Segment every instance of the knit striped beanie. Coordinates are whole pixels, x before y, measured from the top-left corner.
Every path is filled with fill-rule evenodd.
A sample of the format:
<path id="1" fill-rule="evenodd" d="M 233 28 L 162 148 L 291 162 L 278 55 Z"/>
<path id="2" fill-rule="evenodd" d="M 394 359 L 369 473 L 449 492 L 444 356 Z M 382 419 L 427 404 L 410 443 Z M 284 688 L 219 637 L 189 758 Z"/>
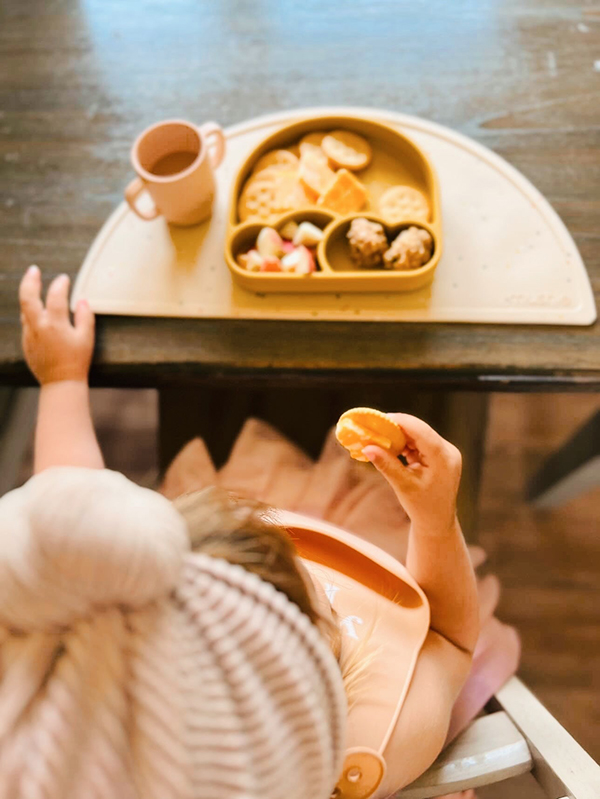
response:
<path id="1" fill-rule="evenodd" d="M 240 567 L 190 551 L 185 522 L 169 501 L 153 491 L 140 488 L 116 472 L 62 467 L 46 470 L 0 500 L 0 799 L 329 799 L 344 757 L 345 698 L 339 667 L 319 631 L 293 602 L 269 584 Z"/>

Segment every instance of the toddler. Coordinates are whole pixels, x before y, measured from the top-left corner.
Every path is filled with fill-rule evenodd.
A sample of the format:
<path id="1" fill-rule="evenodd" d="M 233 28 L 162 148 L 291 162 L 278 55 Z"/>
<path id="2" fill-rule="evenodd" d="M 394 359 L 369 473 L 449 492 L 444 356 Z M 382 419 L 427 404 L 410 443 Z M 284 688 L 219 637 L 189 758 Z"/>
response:
<path id="1" fill-rule="evenodd" d="M 5 744 L 0 753 L 0 773 L 10 796 L 19 797 L 31 783 L 45 796 L 78 796 L 85 786 L 91 796 L 280 798 L 385 797 L 415 779 L 432 763 L 446 740 L 452 709 L 468 675 L 479 630 L 479 609 L 474 572 L 455 512 L 462 460 L 458 451 L 421 420 L 404 414 L 392 414 L 408 439 L 401 461 L 375 445 L 363 451 L 393 490 L 411 521 L 404 565 L 400 561 L 400 544 L 394 540 L 370 542 L 368 529 L 358 537 L 305 516 L 280 512 L 275 519 L 255 502 L 237 501 L 218 491 L 185 492 L 171 502 L 106 470 L 90 417 L 87 377 L 94 345 L 94 314 L 82 301 L 69 321 L 67 276 L 56 277 L 42 303 L 40 269 L 29 268 L 20 287 L 24 356 L 41 385 L 32 481 L 0 500 L 0 518 L 16 518 L 28 542 L 0 555 L 0 577 L 10 573 L 0 598 L 2 656 L 22 683 L 18 699 L 5 700 L 10 669 L 3 670 L 0 709 Z M 393 673 L 376 608 L 358 646 L 356 632 L 336 606 L 342 587 L 366 584 L 376 596 L 385 582 L 389 572 L 425 611 L 428 624 L 407 668 L 402 702 L 393 701 L 392 725 L 381 753 L 381 772 L 372 779 L 353 764 L 352 753 L 372 750 L 367 730 L 385 710 L 386 699 L 365 701 L 382 662 Z M 346 572 L 332 554 L 333 546 L 357 553 Z M 367 561 L 374 578 L 354 574 L 352 562 Z M 101 667 L 90 658 L 90 647 L 106 647 Z M 90 727 L 75 745 L 85 712 Z M 28 669 L 30 650 L 40 655 L 31 674 Z M 403 599 L 389 595 L 386 602 L 402 610 Z M 22 743 L 32 737 L 41 744 L 27 752 Z M 348 713 L 343 689 L 344 681 L 351 701 Z"/>

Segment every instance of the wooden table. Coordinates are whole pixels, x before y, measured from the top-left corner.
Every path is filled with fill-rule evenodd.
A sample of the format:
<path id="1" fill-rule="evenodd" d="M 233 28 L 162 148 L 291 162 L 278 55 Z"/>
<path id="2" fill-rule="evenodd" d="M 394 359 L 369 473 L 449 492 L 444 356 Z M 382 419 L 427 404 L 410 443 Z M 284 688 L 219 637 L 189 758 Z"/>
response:
<path id="1" fill-rule="evenodd" d="M 224 126 L 274 110 L 331 103 L 380 107 L 419 115 L 453 127 L 494 149 L 518 168 L 549 198 L 575 237 L 589 271 L 597 298 L 600 293 L 600 136 L 600 7 L 589 0 L 491 0 L 369 1 L 274 0 L 250 3 L 239 0 L 180 0 L 176 3 L 109 0 L 3 0 L 0 16 L 0 382 L 25 385 L 30 379 L 21 358 L 16 292 L 23 269 L 33 261 L 42 266 L 46 281 L 62 271 L 75 275 L 93 237 L 117 202 L 130 175 L 129 147 L 136 133 L 157 119 L 177 116 L 197 121 L 215 119 Z M 98 346 L 91 377 L 94 385 L 155 386 L 163 390 L 163 408 L 182 397 L 178 387 L 208 384 L 213 388 L 271 385 L 285 392 L 346 385 L 352 397 L 355 386 L 387 386 L 391 396 L 406 398 L 412 385 L 424 390 L 499 390 L 594 389 L 600 388 L 600 324 L 588 328 L 473 325 L 220 321 L 104 317 L 98 320 Z M 222 407 L 222 394 L 211 405 Z M 195 407 L 188 392 L 186 408 Z"/>

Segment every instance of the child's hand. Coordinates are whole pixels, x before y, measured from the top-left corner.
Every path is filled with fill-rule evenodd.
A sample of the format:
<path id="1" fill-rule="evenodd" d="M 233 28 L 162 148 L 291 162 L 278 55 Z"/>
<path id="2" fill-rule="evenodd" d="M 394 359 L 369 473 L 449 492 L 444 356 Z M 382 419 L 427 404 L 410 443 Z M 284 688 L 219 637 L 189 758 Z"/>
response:
<path id="1" fill-rule="evenodd" d="M 366 447 L 363 452 L 389 482 L 412 522 L 422 530 L 434 532 L 444 532 L 450 529 L 456 518 L 456 501 L 461 472 L 462 460 L 459 450 L 440 436 L 428 425 L 413 416 L 400 413 L 388 416 L 401 426 L 406 436 L 407 443 L 402 455 L 407 462 L 406 466 L 384 449 L 373 445 Z"/>
<path id="2" fill-rule="evenodd" d="M 48 289 L 45 308 L 41 298 L 42 283 L 40 270 L 36 265 L 27 270 L 20 284 L 19 297 L 21 310 L 22 338 L 23 351 L 27 364 L 41 385 L 67 380 L 87 381 L 94 345 L 94 314 L 85 301 L 79 301 L 75 312 L 73 325 L 70 320 L 68 303 L 69 279 L 65 274 L 55 278 Z"/>

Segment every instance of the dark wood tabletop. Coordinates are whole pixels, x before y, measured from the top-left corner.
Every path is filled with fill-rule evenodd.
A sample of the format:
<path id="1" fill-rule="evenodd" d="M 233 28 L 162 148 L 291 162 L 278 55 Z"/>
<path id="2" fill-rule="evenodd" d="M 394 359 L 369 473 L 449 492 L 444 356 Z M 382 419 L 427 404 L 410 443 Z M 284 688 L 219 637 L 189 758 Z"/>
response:
<path id="1" fill-rule="evenodd" d="M 131 174 L 128 158 L 133 136 L 154 120 L 176 116 L 196 121 L 215 119 L 225 126 L 272 111 L 327 104 L 377 107 L 421 116 L 457 129 L 496 151 L 519 169 L 545 194 L 567 225 L 582 252 L 598 302 L 600 280 L 600 6 L 589 0 L 377 0 L 253 0 L 129 0 L 4 0 L 0 6 L 0 382 L 25 383 L 29 379 L 21 357 L 17 289 L 22 270 L 33 261 L 42 267 L 46 281 L 64 270 L 74 277 L 97 231 L 118 201 Z M 207 380 L 354 380 L 357 376 L 468 388 L 600 388 L 600 324 L 585 328 L 493 325 L 223 321 L 103 317 L 98 320 L 98 344 L 91 378 L 96 385 L 170 385 Z"/>

